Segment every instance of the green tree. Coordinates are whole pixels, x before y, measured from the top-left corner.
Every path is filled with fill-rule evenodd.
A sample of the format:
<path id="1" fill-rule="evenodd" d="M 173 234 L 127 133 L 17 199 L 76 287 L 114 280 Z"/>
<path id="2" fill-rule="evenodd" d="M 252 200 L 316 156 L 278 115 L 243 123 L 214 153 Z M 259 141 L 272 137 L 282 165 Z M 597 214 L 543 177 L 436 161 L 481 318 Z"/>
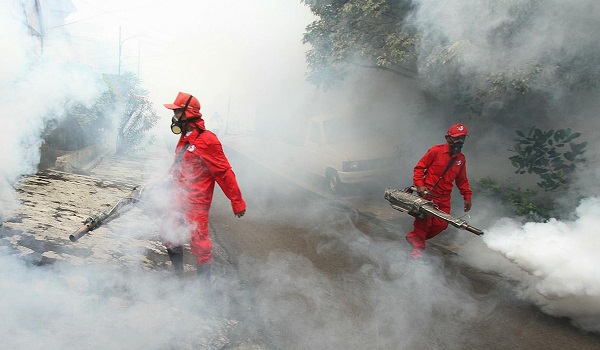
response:
<path id="1" fill-rule="evenodd" d="M 158 122 L 158 117 L 152 103 L 148 98 L 148 91 L 142 88 L 140 78 L 129 72 L 122 75 L 114 76 L 110 76 L 110 86 L 115 95 L 115 100 L 118 105 L 123 107 L 118 109 L 120 111 L 116 127 L 117 138 L 116 149 L 116 154 L 121 154 L 135 152 L 145 137 L 145 133 L 153 127 Z"/>
<path id="2" fill-rule="evenodd" d="M 80 132 L 85 139 L 85 146 L 87 146 L 103 141 L 106 134 L 111 128 L 112 123 L 111 116 L 115 108 L 115 97 L 112 91 L 108 89 L 100 95 L 100 96 L 91 107 L 85 107 L 81 102 L 74 105 L 67 114 L 67 122 L 72 125 L 77 125 Z"/>
<path id="3" fill-rule="evenodd" d="M 518 136 L 514 148 L 510 151 L 517 154 L 509 158 L 513 166 L 517 168 L 516 173 L 521 174 L 529 173 L 538 175 L 542 180 L 536 184 L 546 191 L 554 191 L 561 187 L 567 186 L 571 175 L 576 171 L 577 165 L 585 162 L 584 154 L 587 142 L 577 143 L 573 141 L 582 135 L 578 132 L 572 132 L 570 128 L 564 129 L 544 131 L 536 127 L 532 127 L 527 134 L 527 135 L 521 131 L 515 131 Z"/>
<path id="4" fill-rule="evenodd" d="M 549 130 L 545 131 L 533 126 L 527 134 L 517 129 L 514 149 L 508 151 L 516 154 L 508 158 L 516 169 L 515 173 L 522 175 L 529 174 L 538 176 L 541 180 L 537 183 L 538 189 L 522 188 L 514 184 L 503 183 L 489 177 L 477 180 L 474 186 L 476 191 L 481 195 L 490 197 L 506 205 L 516 215 L 523 216 L 530 220 L 543 221 L 553 217 L 561 217 L 565 212 L 558 210 L 556 191 L 567 189 L 578 166 L 585 163 L 584 153 L 587 142 L 577 143 L 573 141 L 580 137 L 582 133 L 574 132 L 569 129 Z M 539 187 L 544 191 L 539 193 Z"/>
<path id="5" fill-rule="evenodd" d="M 554 203 L 543 195 L 540 195 L 538 191 L 531 189 L 524 189 L 517 186 L 502 183 L 489 177 L 485 177 L 476 181 L 474 185 L 474 189 L 479 195 L 488 196 L 501 203 L 511 210 L 514 215 L 523 216 L 529 220 L 542 221 L 549 219 L 554 213 Z"/>
<path id="6" fill-rule="evenodd" d="M 56 150 L 65 150 L 72 151 L 80 149 L 102 141 L 106 132 L 110 129 L 112 124 L 111 115 L 114 110 L 114 96 L 110 90 L 106 90 L 91 106 L 87 106 L 79 102 L 75 103 L 66 111 L 65 116 L 58 121 L 58 118 L 50 118 L 42 135 L 46 145 Z"/>
<path id="7" fill-rule="evenodd" d="M 410 13 L 413 6 L 411 1 L 369 0 L 302 0 L 318 18 L 307 27 L 303 42 L 311 44 L 312 48 L 307 53 L 307 62 L 309 69 L 308 80 L 318 85 L 329 85 L 343 79 L 350 66 L 357 66 L 382 69 L 394 74 L 412 78 L 416 72 L 414 67 L 416 35 L 410 28 L 404 25 L 405 19 Z"/>
<path id="8" fill-rule="evenodd" d="M 576 4 L 562 16 L 557 5 L 538 0 L 519 2 L 504 0 L 482 3 L 488 22 L 477 20 L 476 15 L 464 13 L 465 22 L 481 23 L 481 28 L 464 26 L 462 35 L 453 37 L 431 26 L 419 26 L 415 20 L 419 7 L 411 0 L 302 0 L 318 18 L 306 28 L 303 41 L 313 47 L 307 52 L 308 80 L 318 85 L 326 86 L 343 79 L 351 66 L 374 68 L 405 76 L 414 76 L 424 83 L 423 88 L 436 97 L 479 116 L 494 117 L 490 111 L 498 106 L 525 103 L 533 98 L 547 98 L 550 91 L 557 96 L 567 97 L 597 87 L 600 80 L 600 45 L 583 45 L 600 25 L 598 18 L 586 18 L 585 4 Z M 562 46 L 542 43 L 531 47 L 530 58 L 518 60 L 513 55 L 526 56 L 526 43 L 532 39 L 531 23 L 554 24 L 560 28 L 580 28 L 591 33 L 582 34 L 580 45 L 575 40 Z M 485 57 L 487 65 L 482 64 L 470 66 L 473 56 Z"/>

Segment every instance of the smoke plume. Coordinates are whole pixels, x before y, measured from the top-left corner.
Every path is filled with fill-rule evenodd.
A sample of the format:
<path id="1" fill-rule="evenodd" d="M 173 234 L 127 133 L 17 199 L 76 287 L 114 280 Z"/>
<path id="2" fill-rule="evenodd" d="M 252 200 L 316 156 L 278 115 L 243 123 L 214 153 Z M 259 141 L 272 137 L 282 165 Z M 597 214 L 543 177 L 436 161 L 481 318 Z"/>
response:
<path id="1" fill-rule="evenodd" d="M 520 110 L 507 110 L 495 121 L 486 113 L 477 120 L 465 120 L 473 132 L 465 148 L 469 161 L 471 178 L 487 176 L 518 182 L 508 159 L 515 130 L 527 130 L 532 126 L 547 128 L 570 128 L 582 132 L 585 140 L 589 141 L 588 164 L 572 181 L 571 194 L 557 194 L 557 202 L 570 204 L 573 220 L 567 221 L 551 220 L 545 223 L 521 222 L 516 218 L 495 219 L 494 212 L 502 212 L 485 203 L 479 203 L 475 193 L 475 212 L 479 211 L 479 222 L 497 222 L 485 229 L 484 241 L 488 248 L 500 253 L 528 273 L 509 275 L 522 282 L 523 296 L 534 301 L 546 312 L 552 315 L 569 317 L 583 329 L 600 331 L 600 296 L 597 252 L 600 242 L 596 223 L 600 204 L 596 197 L 585 198 L 597 190 L 596 176 L 599 166 L 596 155 L 598 150 L 597 134 L 598 90 L 578 90 L 588 77 L 597 75 L 598 45 L 594 44 L 600 34 L 599 7 L 596 1 L 581 0 L 566 4 L 561 1 L 442 1 L 420 0 L 413 21 L 423 36 L 420 52 L 420 71 L 426 79 L 423 85 L 438 91 L 462 89 L 466 91 L 489 90 L 491 79 L 503 72 L 523 80 L 529 87 L 530 100 L 522 102 L 528 107 Z M 464 250 L 474 265 L 487 265 L 483 260 L 493 259 L 489 255 L 468 245 Z M 508 96 L 498 95 L 483 110 L 498 111 L 511 102 Z M 488 263 L 488 269 L 506 273 L 506 264 Z M 432 60 L 436 54 L 453 63 L 447 65 L 434 64 Z M 583 198 L 578 206 L 566 199 Z M 446 69 L 450 66 L 458 74 L 448 75 Z M 528 75 L 536 69 L 539 74 Z"/>

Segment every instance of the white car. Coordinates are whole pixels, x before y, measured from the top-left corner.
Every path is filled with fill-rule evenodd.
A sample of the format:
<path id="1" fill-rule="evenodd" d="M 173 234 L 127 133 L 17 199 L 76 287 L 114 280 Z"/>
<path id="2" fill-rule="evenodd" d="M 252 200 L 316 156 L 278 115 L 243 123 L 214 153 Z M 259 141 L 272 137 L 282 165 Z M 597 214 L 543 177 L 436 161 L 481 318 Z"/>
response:
<path id="1" fill-rule="evenodd" d="M 336 193 L 341 192 L 346 184 L 354 184 L 372 181 L 399 169 L 399 156 L 396 150 L 393 140 L 386 139 L 366 127 L 362 127 L 347 119 L 337 118 L 314 118 L 310 120 L 304 143 L 304 165 L 306 170 L 324 177 L 331 192 Z"/>

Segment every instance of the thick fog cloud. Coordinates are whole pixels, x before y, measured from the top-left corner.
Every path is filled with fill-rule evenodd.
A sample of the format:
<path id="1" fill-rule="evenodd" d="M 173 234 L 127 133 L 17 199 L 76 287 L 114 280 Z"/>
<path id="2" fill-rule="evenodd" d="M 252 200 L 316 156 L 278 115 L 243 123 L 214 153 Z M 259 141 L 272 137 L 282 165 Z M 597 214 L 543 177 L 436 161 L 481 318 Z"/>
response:
<path id="1" fill-rule="evenodd" d="M 171 103 L 179 91 L 189 92 L 198 97 L 202 107 L 201 111 L 209 129 L 213 128 L 213 117 L 217 112 L 224 120 L 224 126 L 230 133 L 242 133 L 266 127 L 255 120 L 267 114 L 274 118 L 281 117 L 281 111 L 293 111 L 305 101 L 304 94 L 315 89 L 305 82 L 304 48 L 301 44 L 303 28 L 313 19 L 310 11 L 300 3 L 268 0 L 258 2 L 220 1 L 199 1 L 179 0 L 171 2 L 130 0 L 124 3 L 120 1 L 106 1 L 96 6 L 86 1 L 76 1 L 77 11 L 68 18 L 75 48 L 89 51 L 85 44 L 92 39 L 103 49 L 103 54 L 89 61 L 100 70 L 109 73 L 117 73 L 119 39 L 121 42 L 121 71 L 137 72 L 163 120 L 161 132 L 168 132 L 169 111 L 162 107 L 163 103 Z"/>
<path id="2" fill-rule="evenodd" d="M 301 4 L 272 0 L 260 2 L 218 1 L 126 1 L 104 1 L 95 6 L 86 1 L 73 1 L 81 11 L 71 17 L 72 48 L 91 69 L 77 65 L 57 38 L 43 55 L 37 54 L 37 45 L 11 6 L 0 5 L 0 25 L 2 46 L 13 48 L 0 69 L 0 117 L 2 121 L 0 187 L 2 216 L 15 207 L 12 187 L 19 176 L 34 172 L 39 161 L 40 133 L 48 119 L 63 116 L 66 100 L 89 103 L 102 91 L 97 82 L 99 72 L 116 74 L 118 67 L 118 47 L 122 45 L 121 69 L 138 73 L 163 120 L 157 133 L 168 133 L 169 110 L 162 109 L 162 103 L 171 102 L 180 90 L 198 96 L 209 129 L 215 112 L 224 116 L 232 134 L 256 131 L 274 126 L 295 129 L 300 121 L 320 113 L 357 116 L 382 124 L 375 127 L 387 136 L 404 138 L 405 168 L 409 170 L 432 143 L 442 143 L 447 121 L 418 119 L 426 108 L 413 83 L 399 82 L 362 72 L 352 76 L 340 90 L 318 93 L 304 81 L 305 68 L 301 34 L 313 17 Z M 439 260 L 407 267 L 406 253 L 398 242 L 372 240 L 354 228 L 349 219 L 315 202 L 298 210 L 276 204 L 257 214 L 290 224 L 306 225 L 318 219 L 314 234 L 329 238 L 315 252 L 324 260 L 342 251 L 356 260 L 357 272 L 342 276 L 326 276 L 306 258 L 292 253 L 273 252 L 264 263 L 242 256 L 242 273 L 258 282 L 257 304 L 272 321 L 290 325 L 289 341 L 295 346 L 353 348 L 357 345 L 386 348 L 420 345 L 430 349 L 450 339 L 454 349 L 478 340 L 462 338 L 464 331 L 491 310 L 480 309 L 468 286 L 445 276 L 445 268 Z M 8 347 L 64 349 L 87 347 L 109 349 L 186 347 L 190 344 L 211 348 L 220 347 L 230 322 L 207 317 L 207 306 L 197 281 L 180 280 L 152 271 L 84 264 L 77 268 L 58 263 L 50 268 L 32 268 L 6 251 L 0 250 L 0 294 L 4 295 L 0 307 L 5 313 L 0 329 Z M 597 330 L 597 311 L 584 307 L 598 302 L 598 291 L 591 266 L 599 265 L 588 247 L 597 246 L 589 221 L 600 205 L 592 199 L 582 204 L 573 223 L 521 224 L 506 219 L 486 228 L 485 247 L 477 246 L 467 254 L 483 256 L 487 262 L 510 260 L 540 278 L 522 278 L 523 284 L 539 292 L 534 299 L 548 314 L 570 316 L 584 328 Z M 427 29 L 427 44 L 470 36 L 480 47 L 465 54 L 466 70 L 482 73 L 494 71 L 513 55 L 519 63 L 558 51 L 568 36 L 552 25 L 593 13 L 570 8 L 562 19 L 559 13 L 547 10 L 514 44 L 497 46 L 486 41 L 485 26 L 511 19 L 508 2 L 500 2 L 493 10 L 475 1 L 458 3 L 422 1 L 416 23 Z M 569 259 L 562 250 L 581 253 L 576 261 L 591 268 L 577 270 L 573 263 L 557 266 L 553 258 Z M 436 317 L 448 318 L 446 329 L 431 329 Z M 564 45 L 573 55 L 588 37 Z M 223 296 L 235 300 L 240 290 L 231 287 Z M 408 136 L 416 130 L 429 130 L 428 135 L 418 134 L 414 144 Z M 80 40 L 93 43 L 98 52 L 90 54 Z M 263 204 L 275 201 L 271 193 L 254 201 Z M 341 300 L 363 301 L 366 295 L 367 305 L 346 305 Z M 472 137 L 483 137 L 485 130 L 474 128 Z M 333 289 L 350 291 L 342 297 L 332 294 Z M 572 28 L 566 33 L 580 37 L 583 31 Z M 244 179 L 245 184 L 261 181 L 259 170 L 255 179 Z M 533 255 L 527 246 L 549 254 Z M 401 120 L 401 128 L 389 128 L 386 122 L 397 124 Z M 480 149 L 498 152 L 498 146 Z M 148 230 L 137 238 L 150 238 Z M 123 236 L 136 235 L 123 229 Z M 402 175 L 410 182 L 410 171 Z"/>
<path id="3" fill-rule="evenodd" d="M 223 346 L 225 339 L 223 335 L 231 325 L 228 321 L 210 318 L 205 298 L 200 297 L 205 291 L 198 281 L 184 281 L 173 277 L 138 269 L 128 270 L 113 269 L 106 266 L 89 264 L 77 267 L 59 264 L 50 269 L 29 267 L 0 250 L 1 271 L 0 290 L 3 296 L 0 305 L 3 315 L 0 325 L 0 334 L 3 340 L 3 347 L 9 348 L 52 349 L 121 349 L 144 348 L 154 349 L 185 348 L 192 344 L 199 348 L 213 349 Z"/>
<path id="4" fill-rule="evenodd" d="M 201 288 L 193 283 L 184 284 L 146 274 L 142 271 L 135 271 L 125 278 L 122 271 L 106 266 L 81 266 L 77 268 L 59 262 L 50 268 L 30 266 L 15 252 L 1 244 L 0 249 L 0 286 L 2 318 L 0 332 L 4 348 L 23 348 L 74 349 L 83 347 L 101 349 L 121 349 L 178 346 L 179 341 L 215 348 L 221 346 L 211 341 L 211 334 L 218 342 L 220 327 L 226 323 L 215 325 L 193 310 L 193 304 L 206 311 L 206 304 L 188 303 L 186 299 L 197 301 L 196 294 Z M 17 180 L 22 176 L 35 173 L 40 160 L 41 135 L 50 119 L 61 120 L 70 105 L 77 102 L 89 105 L 103 92 L 100 73 L 79 62 L 63 37 L 47 36 L 42 53 L 39 39 L 30 34 L 25 24 L 20 1 L 2 1 L 0 5 L 0 44 L 5 50 L 0 68 L 0 149 L 0 224 L 18 208 L 14 193 Z M 182 325 L 177 321 L 182 318 L 195 319 Z M 177 308 L 179 302 L 185 302 L 188 308 L 184 310 Z M 204 327 L 205 332 L 197 332 L 198 327 Z M 164 305 L 169 305 L 170 311 L 165 312 Z M 185 331 L 191 336 L 195 339 L 186 338 Z M 163 300 L 163 304 L 155 303 L 157 299 Z"/>
<path id="5" fill-rule="evenodd" d="M 471 263 L 485 270 L 497 271 L 519 282 L 518 291 L 521 296 L 536 303 L 546 313 L 560 317 L 568 317 L 578 326 L 584 329 L 596 332 L 600 331 L 600 287 L 597 267 L 600 262 L 597 252 L 600 243 L 596 220 L 600 210 L 599 198 L 592 197 L 582 201 L 575 211 L 573 219 L 569 221 L 550 220 L 544 223 L 523 223 L 511 218 L 497 219 L 487 230 L 482 240 L 488 248 L 501 254 L 497 255 L 486 252 L 483 246 L 474 241 L 464 244 L 463 253 Z"/>
<path id="6" fill-rule="evenodd" d="M 42 56 L 39 39 L 29 34 L 18 1 L 5 1 L 0 6 L 0 28 L 3 34 L 0 39 L 0 44 L 7 49 L 3 56 L 0 71 L 0 96 L 2 96 L 0 106 L 0 117 L 2 124 L 0 141 L 2 170 L 0 170 L 0 193 L 2 197 L 0 204 L 0 217 L 6 217 L 15 206 L 12 187 L 19 176 L 36 172 L 40 159 L 41 133 L 50 119 L 61 119 L 70 103 L 80 102 L 85 104 L 93 102 L 95 97 L 101 92 L 102 87 L 98 82 L 99 76 L 88 67 L 80 65 L 68 50 L 63 50 L 62 44 L 52 46 L 51 42 Z"/>
<path id="7" fill-rule="evenodd" d="M 595 42 L 600 31 L 597 20 L 600 8 L 594 0 L 583 0 L 566 3 L 562 1 L 505 1 L 485 2 L 466 0 L 457 2 L 420 0 L 417 12 L 414 17 L 415 23 L 423 35 L 421 69 L 425 72 L 431 70 L 427 57 L 433 50 L 452 44 L 448 49 L 446 57 L 452 57 L 457 60 L 460 70 L 470 85 L 485 86 L 488 76 L 505 71 L 512 71 L 516 75 L 534 66 L 557 65 L 579 74 L 560 75 L 558 70 L 548 70 L 535 79 L 528 81 L 534 91 L 542 91 L 551 96 L 561 95 L 560 86 L 569 86 L 578 82 L 568 80 L 582 78 L 581 71 L 597 72 L 596 68 L 592 66 L 584 67 L 595 63 L 584 58 L 592 56 L 597 49 Z M 431 85 L 444 82 L 430 81 Z M 430 72 L 435 78 L 436 72 Z"/>
<path id="8" fill-rule="evenodd" d="M 571 317 L 575 323 L 587 330 L 600 331 L 600 311 L 596 306 L 600 300 L 597 266 L 600 262 L 597 257 L 600 240 L 595 224 L 600 206 L 596 197 L 584 199 L 575 210 L 576 202 L 567 199 L 587 197 L 596 192 L 598 167 L 597 119 L 597 91 L 566 98 L 564 86 L 573 86 L 588 73 L 597 72 L 597 66 L 590 57 L 596 57 L 600 8 L 595 1 L 578 1 L 566 3 L 562 1 L 499 1 L 491 2 L 469 1 L 437 1 L 421 0 L 413 19 L 423 34 L 421 70 L 428 79 L 424 84 L 439 88 L 448 83 L 442 70 L 438 70 L 426 60 L 435 50 L 454 42 L 445 55 L 454 59 L 460 77 L 457 81 L 469 89 L 486 88 L 489 77 L 503 71 L 510 71 L 516 76 L 537 64 L 546 65 L 546 71 L 528 82 L 534 92 L 544 95 L 547 99 L 545 104 L 532 100 L 527 115 L 522 115 L 518 123 L 509 122 L 515 116 L 507 115 L 500 123 L 471 122 L 473 132 L 464 152 L 472 155 L 470 165 L 473 174 L 505 179 L 511 176 L 512 168 L 507 160 L 515 129 L 533 126 L 552 128 L 572 128 L 583 133 L 584 140 L 589 141 L 588 166 L 577 175 L 572 187 L 573 193 L 557 195 L 557 202 L 570 203 L 574 219 L 563 222 L 553 219 L 546 223 L 520 223 L 516 218 L 496 220 L 494 214 L 503 212 L 486 203 L 482 207 L 475 196 L 475 212 L 487 219 L 476 218 L 485 227 L 486 235 L 482 239 L 489 248 L 499 253 L 528 273 L 516 274 L 504 264 L 490 263 L 489 269 L 506 273 L 522 282 L 523 296 L 536 302 L 546 312 L 553 315 Z M 483 265 L 482 259 L 497 262 L 503 258 L 484 253 L 486 248 L 480 245 L 478 250 L 467 244 L 464 251 L 474 264 Z M 553 65 L 559 65 L 574 73 L 570 75 L 559 74 L 559 70 L 547 69 Z M 556 101 L 560 101 L 553 110 L 546 110 Z M 505 102 L 500 99 L 494 102 L 500 106 Z M 490 226 L 486 221 L 497 222 Z"/>

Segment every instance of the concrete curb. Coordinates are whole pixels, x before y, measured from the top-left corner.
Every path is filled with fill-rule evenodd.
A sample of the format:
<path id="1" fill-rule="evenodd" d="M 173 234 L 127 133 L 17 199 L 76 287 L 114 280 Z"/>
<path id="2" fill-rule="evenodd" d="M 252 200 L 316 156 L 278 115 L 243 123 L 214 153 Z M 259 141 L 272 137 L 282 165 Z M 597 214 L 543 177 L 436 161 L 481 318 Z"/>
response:
<path id="1" fill-rule="evenodd" d="M 57 157 L 55 163 L 55 169 L 63 172 L 80 173 L 86 173 L 95 167 L 110 150 L 103 145 L 95 144 L 67 154 Z"/>

